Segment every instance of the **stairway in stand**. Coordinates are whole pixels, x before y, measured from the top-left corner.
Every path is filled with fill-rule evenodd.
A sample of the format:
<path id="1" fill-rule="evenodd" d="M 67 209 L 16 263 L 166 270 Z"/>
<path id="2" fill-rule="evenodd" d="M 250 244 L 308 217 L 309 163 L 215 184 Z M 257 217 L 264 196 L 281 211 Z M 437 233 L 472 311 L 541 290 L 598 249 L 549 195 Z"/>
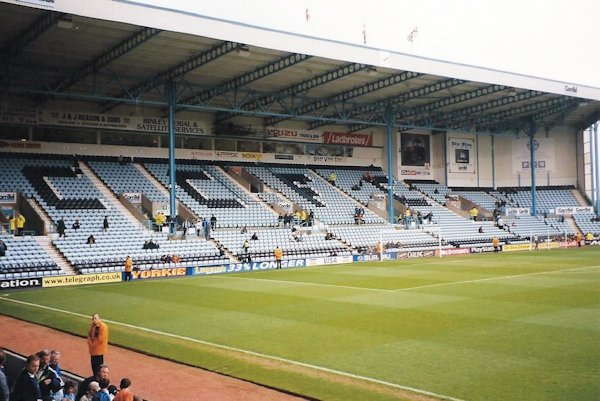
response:
<path id="1" fill-rule="evenodd" d="M 104 206 L 108 206 L 110 208 L 114 207 L 132 223 L 136 227 L 140 227 L 145 230 L 149 230 L 138 220 L 123 206 L 119 200 L 113 193 L 98 177 L 94 172 L 86 163 L 80 162 L 79 165 L 82 171 L 90 180 L 94 185 L 102 194 L 104 198 L 109 204 Z"/>
<path id="2" fill-rule="evenodd" d="M 57 250 L 52 244 L 52 239 L 48 236 L 34 236 L 36 241 L 44 250 L 64 273 L 64 274 L 71 275 L 78 274 L 73 268 L 67 261 Z"/>

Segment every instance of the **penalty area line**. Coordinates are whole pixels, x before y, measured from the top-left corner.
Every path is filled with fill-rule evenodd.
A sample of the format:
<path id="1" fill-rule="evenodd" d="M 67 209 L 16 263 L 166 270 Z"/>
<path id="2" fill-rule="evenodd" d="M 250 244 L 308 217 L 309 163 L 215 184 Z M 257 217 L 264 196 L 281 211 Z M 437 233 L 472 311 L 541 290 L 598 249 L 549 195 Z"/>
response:
<path id="1" fill-rule="evenodd" d="M 217 348 L 271 360 L 337 375 L 382 385 L 389 387 L 412 392 L 419 394 L 438 398 L 443 400 L 452 401 L 466 401 L 461 399 L 431 392 L 425 390 L 364 376 L 311 364 L 243 349 L 215 343 L 148 328 L 142 327 L 107 319 L 103 319 L 105 322 L 149 333 Z M 0 298 L 0 301 L 5 301 L 15 303 L 79 317 L 89 318 L 89 315 L 74 312 L 43 305 L 7 298 Z"/>

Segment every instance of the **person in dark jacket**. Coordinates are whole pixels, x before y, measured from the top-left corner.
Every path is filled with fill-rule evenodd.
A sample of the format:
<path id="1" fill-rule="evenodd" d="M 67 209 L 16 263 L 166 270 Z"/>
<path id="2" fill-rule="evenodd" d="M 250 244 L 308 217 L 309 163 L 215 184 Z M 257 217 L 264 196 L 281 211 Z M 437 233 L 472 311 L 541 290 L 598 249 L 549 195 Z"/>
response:
<path id="1" fill-rule="evenodd" d="M 53 399 L 53 395 L 61 391 L 64 384 L 53 369 L 50 366 L 51 353 L 47 350 L 42 350 L 36 354 L 40 360 L 38 370 L 35 375 L 39 384 L 40 391 L 43 399 Z"/>
<path id="2" fill-rule="evenodd" d="M 5 256 L 8 248 L 4 241 L 0 239 L 0 257 Z"/>
<path id="3" fill-rule="evenodd" d="M 58 221 L 57 226 L 57 231 L 59 234 L 59 238 L 62 237 L 66 237 L 65 233 L 66 227 L 63 217 Z"/>
<path id="4" fill-rule="evenodd" d="M 26 361 L 26 365 L 17 378 L 12 391 L 10 398 L 13 401 L 37 401 L 42 399 L 41 390 L 35 375 L 38 370 L 40 362 L 40 358 L 36 355 L 30 355 Z"/>

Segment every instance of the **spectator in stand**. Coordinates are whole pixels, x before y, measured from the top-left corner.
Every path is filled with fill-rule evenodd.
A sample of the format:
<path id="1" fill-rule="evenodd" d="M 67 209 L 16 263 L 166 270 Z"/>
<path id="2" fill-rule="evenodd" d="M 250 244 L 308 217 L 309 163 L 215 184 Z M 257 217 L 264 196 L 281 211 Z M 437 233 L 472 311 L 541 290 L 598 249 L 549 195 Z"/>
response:
<path id="1" fill-rule="evenodd" d="M 504 227 L 504 221 L 502 217 L 498 217 L 497 221 L 497 225 L 499 229 L 503 229 Z"/>
<path id="2" fill-rule="evenodd" d="M 86 389 L 81 396 L 76 396 L 77 400 L 82 401 L 93 401 L 95 396 L 97 395 L 100 390 L 100 387 L 97 381 L 91 381 L 91 382 L 87 384 Z M 82 385 L 80 388 L 83 386 L 83 382 Z"/>
<path id="3" fill-rule="evenodd" d="M 104 232 L 108 232 L 109 228 L 109 224 L 108 217 L 107 214 L 104 218 L 103 223 L 103 230 Z"/>
<path id="4" fill-rule="evenodd" d="M 202 221 L 202 226 L 204 237 L 206 240 L 210 239 L 210 224 L 208 220 L 208 219 L 203 218 Z"/>
<path id="5" fill-rule="evenodd" d="M 26 360 L 25 368 L 19 374 L 13 386 L 11 395 L 10 396 L 10 400 L 15 401 L 34 401 L 41 400 L 42 396 L 39 383 L 35 375 L 39 368 L 40 362 L 40 358 L 36 355 L 30 355 Z"/>
<path id="6" fill-rule="evenodd" d="M 215 215 L 213 214 L 210 219 L 210 224 L 211 230 L 215 230 L 216 229 L 217 219 Z"/>
<path id="7" fill-rule="evenodd" d="M 185 221 L 182 224 L 183 236 L 184 240 L 186 238 L 188 229 L 191 227 L 191 223 L 187 220 L 183 220 Z"/>
<path id="8" fill-rule="evenodd" d="M 111 401 L 110 393 L 109 392 L 108 388 L 110 384 L 110 382 L 108 378 L 103 378 L 98 382 L 100 389 L 96 395 L 95 397 L 94 395 L 93 401 Z"/>
<path id="9" fill-rule="evenodd" d="M 484 231 L 483 226 L 480 226 L 478 230 L 479 233 L 484 233 Z"/>
<path id="10" fill-rule="evenodd" d="M 59 238 L 62 237 L 66 237 L 65 233 L 66 227 L 65 223 L 63 218 L 62 217 L 58 220 L 57 225 L 57 231 L 59 234 Z"/>
<path id="11" fill-rule="evenodd" d="M 202 219 L 198 220 L 196 220 L 194 221 L 194 225 L 197 237 L 200 237 L 202 232 Z"/>
<path id="12" fill-rule="evenodd" d="M 249 241 L 247 239 L 243 241 L 242 247 L 244 255 L 247 255 L 249 253 L 249 249 L 250 245 Z"/>
<path id="13" fill-rule="evenodd" d="M 131 381 L 127 378 L 123 378 L 120 382 L 120 389 L 119 391 L 113 400 L 114 401 L 133 401 L 134 398 L 133 393 L 131 389 Z"/>
<path id="14" fill-rule="evenodd" d="M 17 235 L 22 235 L 26 221 L 25 217 L 21 213 L 17 213 L 18 215 L 16 221 L 17 231 Z"/>
<path id="15" fill-rule="evenodd" d="M 0 257 L 2 257 L 6 255 L 6 252 L 8 248 L 4 241 L 0 239 Z"/>
<path id="16" fill-rule="evenodd" d="M 166 221 L 166 217 L 163 213 L 159 211 L 156 215 L 154 219 L 157 227 L 158 232 L 161 232 L 163 226 Z"/>
<path id="17" fill-rule="evenodd" d="M 100 318 L 99 314 L 94 314 L 92 317 L 92 323 L 88 331 L 87 340 L 90 356 L 92 372 L 97 372 L 104 363 L 104 356 L 107 352 L 108 346 L 108 339 L 109 331 L 107 326 Z"/>
<path id="18" fill-rule="evenodd" d="M 36 354 L 39 359 L 39 367 L 35 374 L 35 376 L 38 382 L 41 394 L 43 399 L 52 399 L 55 393 L 56 394 L 62 397 L 62 388 L 64 384 L 53 369 L 51 369 L 49 365 L 50 361 L 50 352 L 47 350 L 41 350 Z"/>
<path id="19" fill-rule="evenodd" d="M 79 400 L 88 390 L 91 383 L 96 382 L 96 385 L 98 385 L 98 381 L 103 378 L 109 378 L 109 370 L 108 365 L 102 364 L 98 369 L 94 374 L 94 375 L 87 378 L 83 381 L 79 387 L 77 396 L 75 397 Z M 99 386 L 96 391 L 99 391 Z"/>
<path id="20" fill-rule="evenodd" d="M 251 237 L 251 240 L 256 240 L 254 241 L 258 240 L 258 237 L 256 232 L 255 231 Z"/>
<path id="21" fill-rule="evenodd" d="M 247 234 L 248 231 L 246 226 L 244 225 L 241 231 L 241 234 Z"/>
<path id="22" fill-rule="evenodd" d="M 305 227 L 307 219 L 307 214 L 305 210 L 301 210 L 300 215 L 300 225 Z"/>
<path id="23" fill-rule="evenodd" d="M 169 263 L 169 265 L 172 261 L 172 257 L 169 255 L 162 255 L 160 259 L 161 262 L 164 263 Z"/>
<path id="24" fill-rule="evenodd" d="M 63 392 L 63 397 L 64 397 L 62 401 L 68 400 L 71 401 L 76 401 L 76 386 L 75 382 L 71 381 L 66 381 L 65 384 Z"/>
<path id="25" fill-rule="evenodd" d="M 91 247 L 92 245 L 96 243 L 95 237 L 94 237 L 92 233 L 88 238 L 87 237 L 86 244 L 87 244 Z"/>
<path id="26" fill-rule="evenodd" d="M 8 383 L 6 375 L 4 371 L 4 364 L 6 357 L 3 349 L 0 349 L 0 401 L 9 401 L 9 390 Z"/>
<path id="27" fill-rule="evenodd" d="M 181 261 L 180 257 L 176 254 L 173 254 L 171 258 L 172 262 L 176 264 L 180 263 Z"/>
<path id="28" fill-rule="evenodd" d="M 276 262 L 276 269 L 281 269 L 281 268 L 283 253 L 282 249 L 278 246 L 277 246 L 274 251 L 274 255 Z"/>
<path id="29" fill-rule="evenodd" d="M 79 221 L 80 220 L 76 219 L 72 226 L 72 228 L 76 233 L 78 229 L 80 229 L 81 226 Z"/>
<path id="30" fill-rule="evenodd" d="M 56 350 L 52 350 L 50 353 L 50 357 L 49 366 L 54 370 L 57 375 L 57 376 L 62 377 L 62 372 L 59 361 L 60 361 L 61 355 L 60 351 Z"/>
<path id="31" fill-rule="evenodd" d="M 133 262 L 132 258 L 128 255 L 126 258 L 124 265 L 124 281 L 130 281 L 132 280 Z"/>
<path id="32" fill-rule="evenodd" d="M 328 182 L 331 184 L 335 186 L 336 184 L 336 182 L 337 176 L 335 172 L 331 172 L 328 177 Z"/>

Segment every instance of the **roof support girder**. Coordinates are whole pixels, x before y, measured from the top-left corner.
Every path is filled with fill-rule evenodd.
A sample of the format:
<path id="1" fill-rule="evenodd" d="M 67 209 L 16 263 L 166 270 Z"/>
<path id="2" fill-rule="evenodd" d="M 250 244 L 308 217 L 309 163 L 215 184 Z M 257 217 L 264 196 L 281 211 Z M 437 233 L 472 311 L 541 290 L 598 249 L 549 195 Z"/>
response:
<path id="1" fill-rule="evenodd" d="M 448 79 L 446 80 L 440 81 L 418 88 L 409 91 L 380 101 L 373 104 L 368 104 L 357 108 L 354 115 L 358 114 L 377 113 L 383 121 L 383 111 L 388 104 L 395 106 L 399 106 L 407 101 L 423 96 L 425 96 L 463 84 L 468 81 L 457 79 Z M 308 126 L 312 129 L 325 124 L 316 123 Z M 399 110 L 395 111 L 397 115 Z M 357 129 L 351 128 L 353 130 L 359 130 Z"/>
<path id="2" fill-rule="evenodd" d="M 403 72 L 386 77 L 373 82 L 358 86 L 346 91 L 339 93 L 327 98 L 318 100 L 311 103 L 300 106 L 300 107 L 295 114 L 296 116 L 309 113 L 326 107 L 332 104 L 337 104 L 346 102 L 354 98 L 368 94 L 406 81 L 412 79 L 422 76 L 424 74 L 408 71 Z M 284 120 L 271 119 L 266 119 L 265 125 L 272 125 Z"/>
<path id="3" fill-rule="evenodd" d="M 278 59 L 244 74 L 234 78 L 218 86 L 203 91 L 187 98 L 180 103 L 183 104 L 183 108 L 187 105 L 205 104 L 215 97 L 243 86 L 281 71 L 303 61 L 310 59 L 312 56 L 297 53 L 293 53 L 284 56 Z"/>
<path id="4" fill-rule="evenodd" d="M 266 95 L 254 101 L 245 104 L 242 108 L 244 110 L 254 110 L 265 107 L 266 105 L 274 103 L 279 100 L 284 98 L 293 97 L 301 93 L 305 93 L 314 88 L 342 78 L 344 77 L 369 68 L 368 64 L 350 63 L 317 75 L 281 90 L 275 93 Z M 215 117 L 215 122 L 219 123 L 234 116 L 238 113 L 229 113 Z"/>
<path id="5" fill-rule="evenodd" d="M 163 72 L 158 74 L 150 80 L 143 82 L 128 89 L 117 96 L 117 98 L 126 98 L 135 99 L 142 94 L 158 87 L 162 85 L 166 82 L 175 80 L 183 76 L 191 71 L 217 59 L 229 53 L 241 45 L 233 42 L 223 42 L 200 54 L 190 58 Z M 110 110 L 122 103 L 121 101 L 113 101 L 103 105 L 100 112 L 105 112 Z"/>
<path id="6" fill-rule="evenodd" d="M 110 48 L 69 76 L 64 78 L 60 83 L 55 86 L 55 90 L 62 92 L 83 79 L 88 76 L 99 70 L 103 67 L 141 45 L 142 44 L 162 32 L 162 30 L 153 28 L 143 28 L 126 38 L 116 45 Z"/>
<path id="7" fill-rule="evenodd" d="M 17 56 L 25 47 L 43 34 L 47 30 L 56 24 L 58 20 L 68 15 L 66 14 L 49 11 L 36 20 L 35 22 L 23 31 L 17 37 L 13 38 L 3 45 L 2 52 L 8 56 L 7 61 Z"/>

